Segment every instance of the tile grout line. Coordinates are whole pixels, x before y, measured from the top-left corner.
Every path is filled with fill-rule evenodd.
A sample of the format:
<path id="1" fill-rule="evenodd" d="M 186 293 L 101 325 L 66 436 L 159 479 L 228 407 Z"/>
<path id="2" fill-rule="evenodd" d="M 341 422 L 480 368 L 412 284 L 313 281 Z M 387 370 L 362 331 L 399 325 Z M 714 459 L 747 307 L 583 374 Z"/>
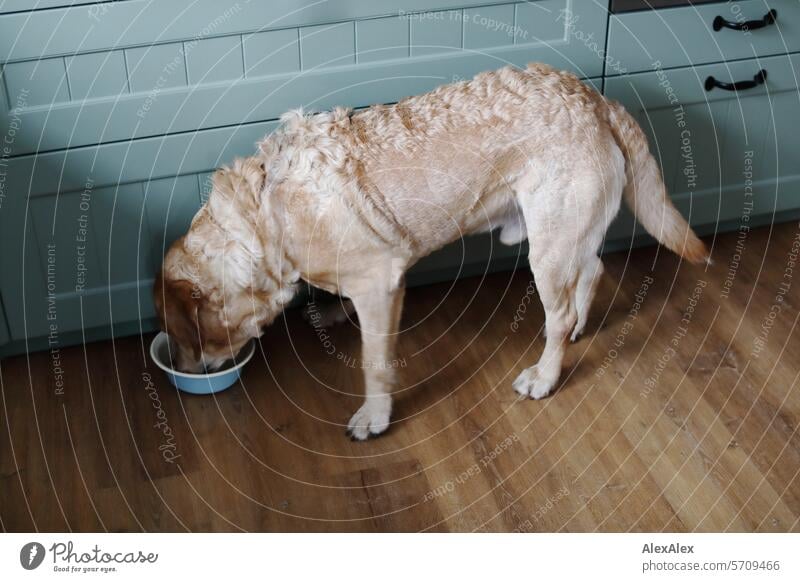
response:
<path id="1" fill-rule="evenodd" d="M 353 24 L 353 38 L 354 36 L 353 45 L 354 61 L 356 65 L 359 63 L 358 56 L 358 21 L 354 19 Z"/>
<path id="2" fill-rule="evenodd" d="M 64 69 L 66 84 L 68 95 L 68 101 L 73 101 L 72 94 L 72 90 L 70 82 L 70 77 L 66 61 L 66 57 L 61 57 L 62 62 Z"/>
<path id="3" fill-rule="evenodd" d="M 11 97 L 10 92 L 7 81 L 7 65 L 3 64 L 0 68 L 0 81 L 2 81 L 3 89 L 3 94 L 7 104 L 8 111 L 11 111 L 13 108 L 11 102 Z"/>
<path id="4" fill-rule="evenodd" d="M 130 72 L 128 58 L 126 49 L 122 49 L 123 56 L 126 75 L 126 82 L 129 95 L 133 93 L 131 87 L 130 76 Z"/>
<path id="5" fill-rule="evenodd" d="M 195 177 L 197 189 L 198 199 L 201 205 L 205 203 L 203 199 L 203 187 L 201 179 L 201 173 L 194 173 Z"/>
<path id="6" fill-rule="evenodd" d="M 244 36 L 242 33 L 239 37 L 240 46 L 242 58 L 243 74 L 242 78 L 247 79 L 247 67 L 245 54 L 244 43 Z"/>
<path id="7" fill-rule="evenodd" d="M 296 31 L 297 31 L 298 56 L 299 58 L 299 66 L 300 72 L 304 70 L 302 43 L 301 27 L 297 27 Z"/>
<path id="8" fill-rule="evenodd" d="M 191 84 L 189 76 L 188 63 L 187 55 L 186 42 L 182 40 L 181 45 L 182 51 L 182 57 L 183 61 L 187 87 L 191 86 Z"/>
<path id="9" fill-rule="evenodd" d="M 412 45 L 411 36 L 411 18 L 406 18 L 406 25 L 407 47 L 406 51 L 407 53 L 406 58 L 411 58 Z"/>
<path id="10" fill-rule="evenodd" d="M 460 12 L 461 22 L 461 44 L 460 49 L 463 51 L 465 47 L 466 23 L 465 21 L 466 17 L 466 10 L 462 8 L 459 12 Z"/>
<path id="11" fill-rule="evenodd" d="M 518 35 L 517 25 L 518 19 L 518 7 L 519 3 L 513 3 L 513 20 L 512 29 L 514 32 L 512 40 L 512 45 L 518 45 L 517 39 Z"/>

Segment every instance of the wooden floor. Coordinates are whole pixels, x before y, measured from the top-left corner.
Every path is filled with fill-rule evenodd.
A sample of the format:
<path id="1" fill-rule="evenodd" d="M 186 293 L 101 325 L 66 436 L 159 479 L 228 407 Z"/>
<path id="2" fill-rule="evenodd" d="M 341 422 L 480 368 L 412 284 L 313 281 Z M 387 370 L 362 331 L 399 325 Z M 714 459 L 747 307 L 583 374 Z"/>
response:
<path id="1" fill-rule="evenodd" d="M 319 333 L 292 311 L 268 330 L 240 385 L 215 397 L 180 396 L 142 355 L 143 339 L 137 337 L 61 350 L 65 394 L 58 395 L 48 352 L 2 361 L 2 425 L 0 432 L 0 516 L 3 530 L 142 531 L 421 531 L 800 531 L 800 438 L 797 433 L 800 416 L 800 263 L 791 265 L 800 244 L 800 225 L 793 223 L 739 234 L 722 235 L 713 241 L 715 264 L 708 269 L 686 265 L 662 249 L 650 248 L 605 256 L 607 274 L 594 307 L 587 335 L 568 350 L 562 386 L 555 395 L 542 401 L 517 400 L 510 384 L 517 374 L 535 361 L 543 346 L 542 311 L 525 270 L 408 291 L 398 363 L 404 388 L 397 397 L 393 426 L 385 436 L 361 444 L 344 436 L 344 425 L 359 403 L 358 331 L 351 323 Z"/>

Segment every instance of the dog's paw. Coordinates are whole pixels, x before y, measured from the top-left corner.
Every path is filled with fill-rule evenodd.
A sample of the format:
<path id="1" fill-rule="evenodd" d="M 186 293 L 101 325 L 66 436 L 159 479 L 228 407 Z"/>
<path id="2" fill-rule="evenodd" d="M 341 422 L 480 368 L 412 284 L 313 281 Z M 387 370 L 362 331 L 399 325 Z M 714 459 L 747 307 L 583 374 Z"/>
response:
<path id="1" fill-rule="evenodd" d="M 365 440 L 371 436 L 376 436 L 386 431 L 390 424 L 391 406 L 391 397 L 387 396 L 380 397 L 369 397 L 357 412 L 353 415 L 348 424 L 347 434 L 354 440 Z"/>
<path id="2" fill-rule="evenodd" d="M 535 399 L 540 399 L 546 397 L 551 391 L 557 382 L 557 378 L 554 379 L 548 378 L 541 374 L 538 366 L 533 366 L 523 371 L 516 379 L 513 383 L 514 390 L 523 396 Z"/>
<path id="3" fill-rule="evenodd" d="M 302 311 L 303 318 L 310 324 L 316 327 L 328 327 L 345 322 L 354 311 L 353 303 L 349 300 L 342 300 L 327 304 L 321 305 L 317 303 L 310 303 L 305 306 Z"/>
<path id="4" fill-rule="evenodd" d="M 574 328 L 570 337 L 570 342 L 573 343 L 577 342 L 582 337 L 586 327 L 587 321 L 579 319 Z"/>

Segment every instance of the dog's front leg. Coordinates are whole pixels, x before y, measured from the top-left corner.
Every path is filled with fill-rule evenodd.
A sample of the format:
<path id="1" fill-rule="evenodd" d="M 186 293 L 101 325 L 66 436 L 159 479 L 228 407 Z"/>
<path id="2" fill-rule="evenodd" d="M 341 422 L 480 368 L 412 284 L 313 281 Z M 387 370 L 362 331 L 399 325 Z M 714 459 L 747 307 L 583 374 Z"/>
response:
<path id="1" fill-rule="evenodd" d="M 391 393 L 396 384 L 395 349 L 402 307 L 404 287 L 389 290 L 383 289 L 353 297 L 353 302 L 358 316 L 362 338 L 362 366 L 365 384 L 365 402 L 353 416 L 348 425 L 348 434 L 355 440 L 363 440 L 372 435 L 377 435 L 385 431 L 389 426 L 391 411 Z"/>

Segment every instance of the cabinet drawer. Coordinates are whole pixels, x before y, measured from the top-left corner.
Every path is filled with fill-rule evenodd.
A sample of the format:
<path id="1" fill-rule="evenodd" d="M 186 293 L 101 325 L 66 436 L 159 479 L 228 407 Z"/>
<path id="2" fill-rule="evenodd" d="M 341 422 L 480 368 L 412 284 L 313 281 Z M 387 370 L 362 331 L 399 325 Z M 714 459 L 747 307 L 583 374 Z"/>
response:
<path id="1" fill-rule="evenodd" d="M 611 15 L 609 22 L 607 74 L 619 74 L 650 70 L 658 61 L 663 68 L 683 66 L 781 54 L 800 50 L 800 3 L 795 0 L 746 0 L 741 2 L 719 3 Z M 714 21 L 718 16 L 732 23 L 762 20 L 770 10 L 776 10 L 775 22 L 762 28 L 740 31 L 724 27 L 714 31 Z"/>
<path id="2" fill-rule="evenodd" d="M 800 55 L 787 55 L 690 68 L 662 70 L 606 80 L 606 95 L 621 102 L 638 120 L 650 139 L 651 150 L 660 162 L 668 190 L 683 213 L 696 225 L 741 219 L 745 215 L 765 214 L 798 207 L 800 203 L 800 135 L 795 122 L 800 118 L 800 96 L 797 91 L 794 71 L 800 66 Z M 710 75 L 723 82 L 750 80 L 762 69 L 768 72 L 766 82 L 753 88 L 735 92 L 716 88 L 706 90 L 706 81 Z"/>

